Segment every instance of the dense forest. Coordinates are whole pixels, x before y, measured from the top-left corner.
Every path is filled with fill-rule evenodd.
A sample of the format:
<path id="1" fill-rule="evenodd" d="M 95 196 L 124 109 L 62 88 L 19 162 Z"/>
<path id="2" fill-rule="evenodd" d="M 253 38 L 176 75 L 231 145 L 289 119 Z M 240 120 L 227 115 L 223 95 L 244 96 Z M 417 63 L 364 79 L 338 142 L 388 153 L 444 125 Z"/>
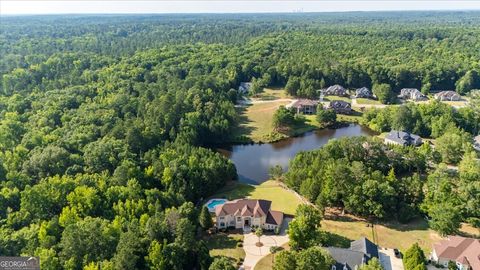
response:
<path id="1" fill-rule="evenodd" d="M 388 83 L 393 93 L 404 87 L 419 87 L 424 91 L 454 89 L 463 94 L 480 87 L 480 12 L 452 12 L 372 13 L 222 15 L 68 16 L 1 16 L 0 52 L 0 255 L 39 255 L 44 269 L 208 269 L 212 261 L 205 244 L 196 237 L 200 229 L 198 204 L 229 181 L 237 178 L 235 167 L 230 161 L 207 147 L 211 144 L 230 141 L 238 120 L 234 106 L 238 84 L 243 81 L 253 81 L 255 90 L 265 86 L 289 86 L 297 96 L 314 97 L 318 88 L 338 83 L 350 88 Z M 308 172 L 296 172 L 295 165 L 287 177 L 291 185 L 313 201 L 323 206 L 342 204 L 352 212 L 362 215 L 389 218 L 392 208 L 415 213 L 440 211 L 435 202 L 447 203 L 441 198 L 459 186 L 458 181 L 474 181 L 479 174 L 471 170 L 476 160 L 462 158 L 459 173 L 451 177 L 440 167 L 428 178 L 428 182 L 444 181 L 442 193 L 419 194 L 418 185 L 427 169 L 426 162 L 431 156 L 426 149 L 394 149 L 389 153 L 376 142 L 358 138 L 351 141 L 339 141 L 315 153 L 304 153 L 295 159 L 294 165 L 305 159 L 315 164 L 331 151 L 335 153 L 312 177 L 304 177 Z M 464 132 L 478 132 L 478 122 L 469 117 L 470 111 L 450 112 L 448 120 Z M 442 133 L 443 121 L 434 128 L 430 117 L 419 120 L 424 126 L 413 125 L 434 138 L 435 129 Z M 478 201 L 463 209 L 458 220 L 478 217 Z M 345 174 L 345 191 L 333 193 L 334 177 Z M 458 190 L 459 196 L 446 207 L 460 207 L 471 191 Z M 373 112 L 364 117 L 370 126 L 381 118 L 382 112 Z M 372 208 L 360 209 L 355 201 L 371 201 Z M 325 184 L 315 185 L 322 175 L 330 175 Z M 348 181 L 362 181 L 362 185 L 350 186 Z M 406 174 L 398 184 L 391 179 Z M 347 190 L 356 196 L 347 199 L 344 195 Z M 431 202 L 419 207 L 419 201 Z M 411 157 L 405 161 L 400 155 Z"/>

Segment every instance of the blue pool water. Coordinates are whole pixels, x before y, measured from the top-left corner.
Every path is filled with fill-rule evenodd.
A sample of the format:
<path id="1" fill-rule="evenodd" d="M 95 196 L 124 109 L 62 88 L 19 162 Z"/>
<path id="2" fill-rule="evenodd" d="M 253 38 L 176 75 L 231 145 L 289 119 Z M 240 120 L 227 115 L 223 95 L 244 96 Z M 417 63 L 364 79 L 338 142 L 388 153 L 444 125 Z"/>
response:
<path id="1" fill-rule="evenodd" d="M 223 204 L 228 200 L 224 199 L 213 199 L 209 201 L 206 205 L 208 209 L 210 212 L 214 212 L 215 211 L 215 207 L 218 205 L 222 205 Z"/>

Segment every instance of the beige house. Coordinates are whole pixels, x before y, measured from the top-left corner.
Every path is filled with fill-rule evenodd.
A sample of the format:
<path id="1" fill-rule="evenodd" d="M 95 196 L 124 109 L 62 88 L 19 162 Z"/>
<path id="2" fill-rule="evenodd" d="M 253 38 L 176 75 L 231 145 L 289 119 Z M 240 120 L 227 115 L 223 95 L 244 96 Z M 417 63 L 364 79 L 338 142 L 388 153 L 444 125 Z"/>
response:
<path id="1" fill-rule="evenodd" d="M 257 226 L 267 230 L 273 230 L 281 226 L 284 216 L 283 212 L 271 210 L 271 201 L 265 200 L 239 199 L 238 200 L 230 201 L 215 207 L 216 223 L 217 228 L 227 228 L 227 227 L 247 230 L 252 226 Z"/>
<path id="2" fill-rule="evenodd" d="M 458 270 L 480 270 L 480 240 L 478 239 L 461 237 L 459 236 L 450 236 L 445 239 L 434 245 L 433 250 L 431 254 L 431 260 L 436 262 L 446 267 L 448 266 L 449 261 L 453 261 L 456 265 Z"/>
<path id="3" fill-rule="evenodd" d="M 315 100 L 307 99 L 298 99 L 287 105 L 286 108 L 289 109 L 293 110 L 298 114 L 308 114 L 308 115 L 316 113 L 319 102 Z"/>
<path id="4" fill-rule="evenodd" d="M 437 93 L 434 95 L 435 99 L 442 101 L 459 101 L 462 99 L 460 95 L 457 92 L 453 91 L 442 91 L 438 93 Z"/>

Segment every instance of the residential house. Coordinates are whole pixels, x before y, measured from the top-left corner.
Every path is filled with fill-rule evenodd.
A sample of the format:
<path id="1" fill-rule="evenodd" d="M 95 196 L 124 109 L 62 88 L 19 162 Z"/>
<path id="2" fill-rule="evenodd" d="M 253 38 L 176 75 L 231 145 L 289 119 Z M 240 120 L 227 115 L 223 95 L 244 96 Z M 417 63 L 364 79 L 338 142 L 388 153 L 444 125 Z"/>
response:
<path id="1" fill-rule="evenodd" d="M 480 239 L 469 238 L 458 236 L 450 236 L 445 239 L 441 241 L 433 246 L 433 250 L 430 257 L 432 261 L 434 261 L 446 267 L 448 266 L 449 261 L 453 261 L 456 265 L 458 270 L 480 270 Z"/>
<path id="2" fill-rule="evenodd" d="M 457 92 L 453 91 L 443 91 L 436 93 L 434 96 L 435 99 L 442 101 L 459 101 L 462 99 L 460 95 Z"/>
<path id="3" fill-rule="evenodd" d="M 480 135 L 477 135 L 479 136 L 474 137 L 474 142 L 473 146 L 475 150 L 480 151 Z"/>
<path id="4" fill-rule="evenodd" d="M 328 108 L 331 109 L 333 109 L 336 113 L 341 114 L 350 114 L 352 111 L 351 104 L 347 102 L 340 100 L 333 100 L 335 101 L 331 101 Z"/>
<path id="5" fill-rule="evenodd" d="M 337 84 L 335 85 L 334 85 L 322 90 L 323 95 L 329 96 L 327 95 L 340 96 L 348 96 L 346 89 L 342 86 Z"/>
<path id="6" fill-rule="evenodd" d="M 398 97 L 405 100 L 422 101 L 427 100 L 428 98 L 416 88 L 403 88 L 402 90 L 401 88 L 400 94 Z"/>
<path id="7" fill-rule="evenodd" d="M 298 114 L 314 114 L 316 113 L 319 102 L 315 100 L 305 99 L 298 99 L 287 105 L 286 107 L 293 110 Z"/>
<path id="8" fill-rule="evenodd" d="M 391 130 L 385 137 L 384 142 L 388 144 L 394 144 L 398 145 L 407 146 L 413 145 L 414 146 L 418 146 L 422 144 L 422 140 L 420 136 L 406 132 L 394 130 Z"/>
<path id="9" fill-rule="evenodd" d="M 252 226 L 257 226 L 267 230 L 273 230 L 281 226 L 284 218 L 283 212 L 277 211 L 273 211 L 271 208 L 271 201 L 265 200 L 243 199 L 238 199 L 233 201 L 229 201 L 224 204 L 215 207 L 216 223 L 217 228 L 225 228 L 229 227 L 233 228 L 246 230 Z"/>
<path id="10" fill-rule="evenodd" d="M 365 87 L 360 88 L 356 89 L 356 98 L 366 98 L 370 99 L 374 97 L 372 92 L 369 88 Z"/>
<path id="11" fill-rule="evenodd" d="M 378 252 L 378 247 L 373 243 L 363 236 L 361 239 L 351 242 L 350 248 L 346 249 L 347 248 L 327 247 L 326 250 L 330 253 L 332 257 L 336 262 L 331 268 L 333 270 L 354 270 L 358 269 L 361 265 L 366 264 L 370 259 L 379 257 Z"/>
<path id="12" fill-rule="evenodd" d="M 239 88 L 238 87 L 238 92 L 242 94 L 247 94 L 249 91 L 252 84 L 251 82 L 241 82 Z"/>

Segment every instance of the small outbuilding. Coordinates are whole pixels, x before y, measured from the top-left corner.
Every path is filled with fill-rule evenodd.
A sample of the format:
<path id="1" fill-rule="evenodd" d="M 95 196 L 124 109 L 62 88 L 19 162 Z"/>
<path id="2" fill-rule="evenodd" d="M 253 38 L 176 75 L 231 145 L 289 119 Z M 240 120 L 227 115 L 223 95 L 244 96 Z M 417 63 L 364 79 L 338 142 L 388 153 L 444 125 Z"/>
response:
<path id="1" fill-rule="evenodd" d="M 336 113 L 341 114 L 351 114 L 352 112 L 351 104 L 347 102 L 340 100 L 333 100 L 335 101 L 331 101 L 328 108 L 331 109 L 333 109 Z"/>
<path id="2" fill-rule="evenodd" d="M 308 115 L 316 113 L 319 102 L 315 100 L 307 99 L 299 99 L 294 101 L 286 106 L 287 108 L 295 111 L 295 113 L 300 114 L 308 114 Z"/>
<path id="3" fill-rule="evenodd" d="M 347 90 L 342 86 L 337 84 L 335 85 L 334 85 L 322 90 L 322 93 L 327 96 L 331 95 L 336 96 L 347 96 Z"/>
<path id="4" fill-rule="evenodd" d="M 420 92 L 418 89 L 414 88 L 403 88 L 402 90 L 401 88 L 400 94 L 398 97 L 405 100 L 421 101 L 428 100 L 427 96 Z"/>
<path id="5" fill-rule="evenodd" d="M 239 93 L 244 94 L 248 93 L 252 84 L 251 82 L 241 82 L 239 87 L 238 90 Z"/>
<path id="6" fill-rule="evenodd" d="M 435 99 L 439 100 L 440 101 L 459 101 L 462 99 L 460 95 L 457 92 L 449 90 L 450 91 L 443 91 L 439 92 L 434 95 Z"/>
<path id="7" fill-rule="evenodd" d="M 420 136 L 406 132 L 402 131 L 392 130 L 385 137 L 384 141 L 388 144 L 392 144 L 406 146 L 418 146 L 422 144 L 422 140 Z"/>
<path id="8" fill-rule="evenodd" d="M 373 98 L 373 94 L 371 90 L 370 89 L 366 87 L 364 87 L 356 89 L 356 98 L 366 98 L 370 99 Z"/>

